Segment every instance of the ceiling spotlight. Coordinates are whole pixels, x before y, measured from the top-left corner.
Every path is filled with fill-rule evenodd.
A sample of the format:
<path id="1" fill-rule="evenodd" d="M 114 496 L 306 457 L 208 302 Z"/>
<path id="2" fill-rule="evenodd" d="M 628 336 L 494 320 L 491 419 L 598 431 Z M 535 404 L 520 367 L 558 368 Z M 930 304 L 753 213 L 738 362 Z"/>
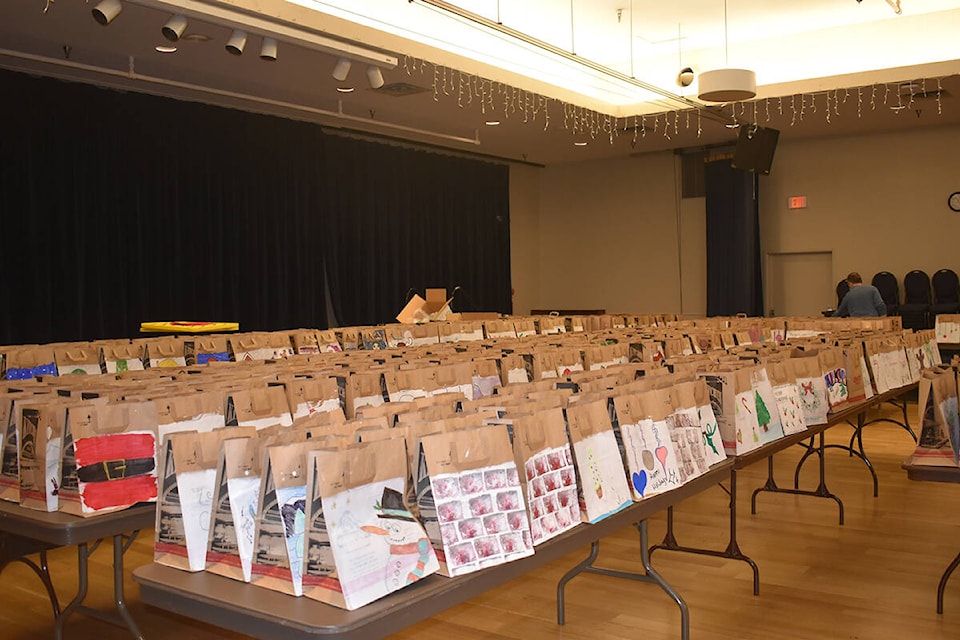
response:
<path id="1" fill-rule="evenodd" d="M 695 74 L 692 68 L 688 67 L 684 67 L 679 73 L 677 78 L 677 82 L 679 86 L 683 87 L 687 87 L 691 85 L 694 79 Z"/>
<path id="2" fill-rule="evenodd" d="M 266 61 L 276 61 L 278 52 L 278 43 L 276 39 L 271 37 L 263 37 L 261 45 L 260 55 L 260 59 Z"/>
<path id="3" fill-rule="evenodd" d="M 92 17 L 101 25 L 109 25 L 117 16 L 122 10 L 122 5 L 120 0 L 103 0 L 92 9 Z"/>
<path id="4" fill-rule="evenodd" d="M 498 120 L 487 120 L 486 122 L 485 120 L 485 125 L 490 126 L 497 126 L 501 124 L 502 123 Z"/>
<path id="5" fill-rule="evenodd" d="M 185 16 L 181 15 L 175 15 L 170 18 L 161 30 L 164 37 L 171 42 L 176 42 L 182 37 L 187 27 L 187 20 Z"/>
<path id="6" fill-rule="evenodd" d="M 242 54 L 246 43 L 247 33 L 242 30 L 234 30 L 232 33 L 230 38 L 225 46 L 226 50 L 230 53 L 238 56 Z"/>
<path id="7" fill-rule="evenodd" d="M 384 85 L 384 81 L 380 67 L 377 67 L 372 65 L 367 68 L 366 73 L 370 87 L 374 89 L 379 89 Z"/>
<path id="8" fill-rule="evenodd" d="M 332 72 L 333 78 L 341 82 L 345 81 L 351 68 L 351 60 L 344 58 L 339 58 Z"/>

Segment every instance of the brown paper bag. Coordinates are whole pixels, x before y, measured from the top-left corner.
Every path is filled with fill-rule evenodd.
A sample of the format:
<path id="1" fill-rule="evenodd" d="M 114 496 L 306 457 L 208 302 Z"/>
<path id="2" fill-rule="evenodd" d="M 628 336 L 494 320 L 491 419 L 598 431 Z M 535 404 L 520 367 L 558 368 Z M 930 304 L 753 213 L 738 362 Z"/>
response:
<path id="1" fill-rule="evenodd" d="M 234 390 L 229 393 L 226 409 L 226 425 L 231 426 L 252 426 L 259 429 L 274 425 L 290 426 L 293 422 L 283 387 L 277 386 Z"/>
<path id="2" fill-rule="evenodd" d="M 206 568 L 207 552 L 216 485 L 217 466 L 222 439 L 229 437 L 251 436 L 256 430 L 251 427 L 223 429 L 202 433 L 194 431 L 182 431 L 171 434 L 163 448 L 160 482 L 161 489 L 157 507 L 154 558 L 155 562 L 187 571 L 200 571 Z"/>
<path id="3" fill-rule="evenodd" d="M 422 520 L 440 561 L 440 574 L 450 576 L 461 575 L 530 555 L 533 551 L 529 522 L 525 508 L 516 465 L 505 426 L 490 426 L 477 429 L 440 433 L 424 437 L 421 442 L 421 463 L 416 480 L 418 504 Z"/>
<path id="4" fill-rule="evenodd" d="M 126 508 L 140 502 L 155 502 L 158 494 L 157 473 L 157 441 L 158 419 L 156 406 L 153 401 L 109 404 L 90 404 L 71 407 L 68 413 L 68 426 L 72 439 L 73 459 L 76 465 L 77 490 L 78 500 L 70 498 L 68 477 L 64 474 L 60 492 L 61 510 L 77 515 L 88 516 Z"/>
<path id="5" fill-rule="evenodd" d="M 632 502 L 621 455 L 609 413 L 607 399 L 572 404 L 567 410 L 568 430 L 576 466 L 580 508 L 586 521 L 594 523 L 627 507 Z"/>
<path id="6" fill-rule="evenodd" d="M 562 410 L 558 407 L 518 416 L 513 420 L 513 445 L 527 506 L 533 544 L 540 544 L 580 524 L 581 518 L 573 457 L 566 431 L 566 426 Z"/>
<path id="7" fill-rule="evenodd" d="M 315 451 L 310 453 L 309 468 L 306 552 L 303 575 L 304 596 L 352 610 L 416 582 L 440 569 L 437 557 L 423 528 L 402 501 L 407 477 L 406 459 L 402 440 L 375 441 L 357 445 L 338 451 Z"/>

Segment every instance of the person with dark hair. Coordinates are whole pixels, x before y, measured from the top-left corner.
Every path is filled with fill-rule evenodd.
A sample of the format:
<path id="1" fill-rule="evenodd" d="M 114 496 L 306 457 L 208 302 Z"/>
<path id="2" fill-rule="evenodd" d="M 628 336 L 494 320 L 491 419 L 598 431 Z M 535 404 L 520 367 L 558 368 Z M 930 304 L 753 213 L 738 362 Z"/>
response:
<path id="1" fill-rule="evenodd" d="M 847 275 L 846 280 L 849 286 L 849 290 L 844 296 L 833 316 L 840 317 L 877 317 L 886 315 L 886 306 L 878 289 L 872 285 L 864 284 L 861 275 L 856 272 L 852 272 Z"/>

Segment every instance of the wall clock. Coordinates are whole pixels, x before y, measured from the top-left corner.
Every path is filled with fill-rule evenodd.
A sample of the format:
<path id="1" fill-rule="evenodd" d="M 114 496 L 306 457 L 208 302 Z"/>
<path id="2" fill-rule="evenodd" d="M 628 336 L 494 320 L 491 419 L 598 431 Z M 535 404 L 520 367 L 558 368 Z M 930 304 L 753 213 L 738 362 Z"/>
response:
<path id="1" fill-rule="evenodd" d="M 951 210 L 956 212 L 960 212 L 960 191 L 951 194 L 948 198 L 948 204 Z"/>

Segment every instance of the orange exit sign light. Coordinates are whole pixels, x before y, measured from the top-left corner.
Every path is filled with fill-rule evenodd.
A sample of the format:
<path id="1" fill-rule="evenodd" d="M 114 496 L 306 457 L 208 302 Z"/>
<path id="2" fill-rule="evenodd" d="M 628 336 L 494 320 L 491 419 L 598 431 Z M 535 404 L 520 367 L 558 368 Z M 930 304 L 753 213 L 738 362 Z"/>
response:
<path id="1" fill-rule="evenodd" d="M 789 209 L 803 209 L 807 207 L 807 200 L 806 196 L 795 196 L 788 199 L 788 203 Z"/>

